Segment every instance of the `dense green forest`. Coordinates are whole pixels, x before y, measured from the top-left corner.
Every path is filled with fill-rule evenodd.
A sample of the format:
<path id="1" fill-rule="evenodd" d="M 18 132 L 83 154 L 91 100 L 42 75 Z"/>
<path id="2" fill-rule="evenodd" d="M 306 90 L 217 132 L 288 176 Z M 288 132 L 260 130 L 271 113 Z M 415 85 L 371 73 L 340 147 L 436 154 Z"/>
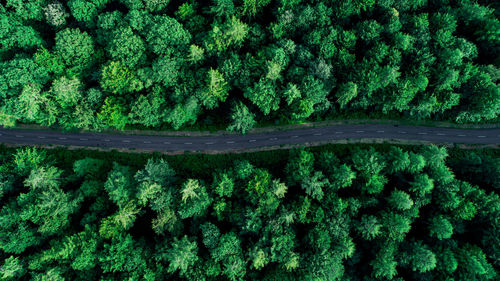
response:
<path id="1" fill-rule="evenodd" d="M 243 132 L 258 124 L 277 122 L 295 122 L 343 116 L 347 118 L 367 113 L 408 118 L 449 120 L 462 123 L 497 120 L 500 112 L 500 20 L 499 1 L 483 0 L 215 0 L 210 1 L 150 0 L 5 0 L 0 2 L 0 124 L 30 123 L 67 128 L 99 129 L 128 127 L 177 129 L 192 126 L 207 126 L 218 124 L 229 129 Z"/>
<path id="2" fill-rule="evenodd" d="M 431 146 L 350 145 L 240 155 L 122 156 L 106 153 L 61 151 L 57 152 L 32 148 L 0 149 L 0 280 L 10 280 L 304 280 L 498 280 L 500 260 L 500 156 L 486 151 L 467 151 Z M 211 161 L 218 164 L 208 169 Z"/>

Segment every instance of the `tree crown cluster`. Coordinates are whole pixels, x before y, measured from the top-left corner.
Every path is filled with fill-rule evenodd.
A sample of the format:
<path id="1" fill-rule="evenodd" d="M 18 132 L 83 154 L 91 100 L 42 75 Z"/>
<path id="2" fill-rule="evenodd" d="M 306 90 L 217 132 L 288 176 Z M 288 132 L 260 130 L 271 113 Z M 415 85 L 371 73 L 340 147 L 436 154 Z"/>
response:
<path id="1" fill-rule="evenodd" d="M 264 168 L 257 163 L 241 160 L 225 164 L 223 168 L 206 171 L 207 176 L 194 178 L 190 167 L 174 170 L 166 159 L 152 157 L 140 170 L 107 160 L 85 157 L 61 166 L 63 160 L 43 150 L 24 148 L 0 154 L 0 277 L 4 280 L 32 279 L 39 280 L 249 280 L 498 280 L 500 244 L 500 200 L 498 193 L 500 174 L 500 159 L 469 151 L 461 157 L 449 158 L 446 149 L 434 146 L 408 150 L 393 146 L 382 149 L 358 147 L 343 155 L 327 150 L 314 152 L 302 149 L 291 151 L 281 169 Z"/>
<path id="2" fill-rule="evenodd" d="M 480 122 L 497 119 L 500 111 L 500 90 L 498 86 L 500 58 L 500 27 L 498 3 L 484 0 L 417 0 L 413 1 L 375 0 L 322 1 L 316 0 L 222 0 L 200 1 L 138 0 L 8 0 L 0 2 L 0 124 L 11 125 L 17 122 L 87 129 L 138 127 L 176 129 L 193 125 L 226 124 L 229 130 L 244 132 L 259 122 L 280 121 L 288 122 L 374 112 L 421 119 L 442 119 L 460 122 Z"/>

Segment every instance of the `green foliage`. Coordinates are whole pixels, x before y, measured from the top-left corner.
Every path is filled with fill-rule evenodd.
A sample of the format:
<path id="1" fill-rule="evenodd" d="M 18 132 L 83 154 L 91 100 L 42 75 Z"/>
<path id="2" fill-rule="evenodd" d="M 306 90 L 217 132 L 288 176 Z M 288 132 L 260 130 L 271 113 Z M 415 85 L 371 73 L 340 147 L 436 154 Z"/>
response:
<path id="1" fill-rule="evenodd" d="M 234 107 L 233 112 L 231 116 L 232 122 L 227 129 L 230 131 L 235 131 L 240 132 L 244 134 L 250 129 L 254 127 L 256 123 L 255 119 L 254 121 L 255 114 L 251 113 L 248 108 L 243 103 L 239 103 Z"/>
<path id="2" fill-rule="evenodd" d="M 56 54 L 60 56 L 65 64 L 70 69 L 69 71 L 78 73 L 78 72 L 87 68 L 92 63 L 94 50 L 94 44 L 91 36 L 77 28 L 66 28 L 56 34 L 54 50 L 55 50 Z"/>
<path id="3" fill-rule="evenodd" d="M 447 239 L 451 237 L 453 233 L 453 226 L 449 220 L 442 216 L 437 216 L 433 218 L 432 217 L 431 223 L 429 227 L 429 231 L 431 236 L 435 237 L 440 240 L 445 239 Z"/>
<path id="4" fill-rule="evenodd" d="M 173 272 L 179 270 L 181 276 L 185 276 L 188 271 L 194 265 L 198 259 L 197 252 L 197 246 L 196 242 L 191 242 L 186 235 L 180 240 L 175 238 L 171 249 L 167 250 L 166 257 L 169 262 L 168 271 Z"/>
<path id="5" fill-rule="evenodd" d="M 139 83 L 135 76 L 128 68 L 128 67 L 119 62 L 112 61 L 102 69 L 101 76 L 101 87 L 105 90 L 110 92 L 114 94 L 124 94 L 136 90 L 138 86 L 137 83 Z"/>
<path id="6" fill-rule="evenodd" d="M 7 0 L 0 8 L 0 113 L 2 124 L 10 125 L 29 123 L 73 129 L 100 130 L 110 126 L 108 120 L 96 117 L 108 98 L 121 97 L 122 117 L 134 112 L 128 119 L 122 119 L 117 127 L 177 129 L 186 128 L 235 129 L 232 107 L 242 114 L 241 103 L 248 106 L 256 123 L 291 123 L 320 120 L 353 118 L 372 114 L 386 118 L 426 119 L 464 123 L 491 123 L 497 119 L 500 111 L 500 91 L 498 87 L 499 42 L 497 6 L 487 6 L 485 2 L 413 1 L 375 0 L 324 1 L 302 0 L 241 0 L 187 1 L 173 2 L 169 0 L 77 0 L 59 1 L 37 0 Z M 48 89 L 62 78 L 79 80 L 82 97 L 76 105 L 64 106 L 50 96 Z M 85 93 L 89 88 L 104 92 L 104 97 L 92 104 Z M 154 101 L 154 108 L 141 115 L 138 111 Z M 413 161 L 408 169 L 420 168 Z"/>
<path id="7" fill-rule="evenodd" d="M 185 49 L 191 40 L 191 36 L 188 31 L 183 28 L 182 24 L 170 17 L 166 16 L 155 16 L 152 25 L 148 29 L 148 31 L 145 37 L 149 49 L 154 53 L 161 56 L 165 56 L 171 55 L 178 51 Z"/>
<path id="8" fill-rule="evenodd" d="M 462 280 L 497 280 L 496 262 L 498 244 L 495 216 L 499 197 L 463 180 L 474 174 L 468 167 L 475 156 L 470 151 L 446 150 L 437 147 L 404 149 L 400 147 L 359 145 L 359 148 L 332 146 L 310 149 L 292 150 L 289 154 L 277 151 L 270 153 L 239 155 L 206 155 L 150 156 L 81 151 L 22 149 L 3 148 L 0 152 L 0 194 L 3 204 L 0 208 L 0 249 L 5 253 L 0 273 L 3 279 L 44 278 L 120 279 L 165 278 L 246 280 L 258 275 L 261 280 L 299 280 L 385 279 L 400 280 L 405 276 L 426 276 L 434 281 L 443 278 Z M 425 157 L 426 163 L 423 172 L 412 174 L 406 169 L 395 169 L 390 159 L 412 155 Z M 435 172 L 451 163 L 453 167 L 466 163 L 458 179 L 450 176 L 444 185 Z M 434 181 L 434 188 L 422 192 L 411 188 L 419 177 Z M 387 178 L 378 184 L 377 192 L 365 192 L 366 184 L 378 177 Z M 379 167 L 381 161 L 387 161 L 387 166 Z M 441 161 L 449 154 L 448 162 Z"/>
<path id="9" fill-rule="evenodd" d="M 0 270 L 2 279 L 5 280 L 15 280 L 16 278 L 20 278 L 24 275 L 26 271 L 20 263 L 19 259 L 18 257 L 10 256 L 9 258 L 5 259 L 3 266 L 2 264 L 2 269 Z"/>
<path id="10" fill-rule="evenodd" d="M 200 93 L 200 98 L 204 106 L 210 109 L 218 106 L 219 102 L 224 102 L 228 95 L 229 87 L 226 81 L 221 73 L 216 69 L 215 70 L 211 68 L 207 74 L 206 82 L 206 86 Z"/>
<path id="11" fill-rule="evenodd" d="M 138 35 L 134 34 L 133 30 L 129 27 L 115 30 L 107 48 L 107 52 L 109 53 L 112 60 L 116 60 L 120 61 L 130 68 L 133 68 L 144 60 L 145 45 L 141 38 Z"/>
<path id="12" fill-rule="evenodd" d="M 122 105 L 114 99 L 110 97 L 105 99 L 104 104 L 101 110 L 97 115 L 97 118 L 103 121 L 107 125 L 105 126 L 114 127 L 118 129 L 124 129 L 128 121 L 127 117 L 124 113 L 124 109 Z"/>

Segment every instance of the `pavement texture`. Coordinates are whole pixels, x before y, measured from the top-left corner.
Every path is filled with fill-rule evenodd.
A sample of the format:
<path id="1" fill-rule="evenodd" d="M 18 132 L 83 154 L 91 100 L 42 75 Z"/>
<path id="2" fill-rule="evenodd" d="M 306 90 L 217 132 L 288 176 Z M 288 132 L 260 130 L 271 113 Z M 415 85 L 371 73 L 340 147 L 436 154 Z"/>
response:
<path id="1" fill-rule="evenodd" d="M 287 145 L 295 145 L 333 141 L 361 139 L 403 140 L 413 141 L 424 141 L 437 144 L 443 144 L 447 143 L 477 145 L 500 145 L 500 129 L 460 129 L 412 126 L 380 125 L 368 124 L 366 125 L 340 125 L 317 128 L 311 128 L 263 133 L 257 134 L 216 136 L 182 137 L 129 135 L 94 133 L 81 133 L 40 130 L 25 130 L 0 128 L 0 143 L 12 145 L 50 145 L 118 149 L 138 149 L 147 151 L 170 152 L 188 152 L 246 150 Z"/>

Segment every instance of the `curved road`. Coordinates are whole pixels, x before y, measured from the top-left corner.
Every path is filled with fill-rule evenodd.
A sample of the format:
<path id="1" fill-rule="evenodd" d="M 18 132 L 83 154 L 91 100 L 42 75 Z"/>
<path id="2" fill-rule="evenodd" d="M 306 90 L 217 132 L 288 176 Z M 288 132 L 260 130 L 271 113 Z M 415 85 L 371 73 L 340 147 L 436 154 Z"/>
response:
<path id="1" fill-rule="evenodd" d="M 88 133 L 68 133 L 52 131 L 34 130 L 4 129 L 0 128 L 0 143 L 15 145 L 57 145 L 125 149 L 138 149 L 152 151 L 170 152 L 189 151 L 219 151 L 252 149 L 269 146 L 289 145 L 324 142 L 351 139 L 374 139 L 397 140 L 428 141 L 434 143 L 485 144 L 500 145 L 500 128 L 494 129 L 462 129 L 408 126 L 380 125 L 368 124 L 366 125 L 339 125 L 316 128 L 311 128 L 254 134 L 240 135 L 187 137 L 176 137 Z"/>

